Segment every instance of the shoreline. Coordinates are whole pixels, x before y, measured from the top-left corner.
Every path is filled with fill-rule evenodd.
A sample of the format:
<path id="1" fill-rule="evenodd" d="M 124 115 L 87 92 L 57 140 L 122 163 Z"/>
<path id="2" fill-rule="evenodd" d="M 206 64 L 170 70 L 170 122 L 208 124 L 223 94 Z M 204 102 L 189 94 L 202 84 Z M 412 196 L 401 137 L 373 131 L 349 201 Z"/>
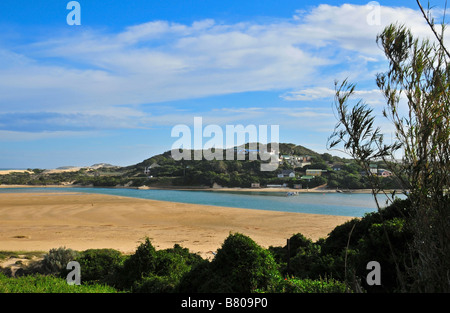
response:
<path id="1" fill-rule="evenodd" d="M 156 190 L 172 190 L 195 191 L 206 191 L 229 192 L 285 192 L 312 193 L 340 193 L 338 192 L 347 193 L 372 193 L 372 189 L 355 189 L 341 190 L 320 188 L 302 189 L 298 189 L 285 187 L 267 188 L 263 187 L 259 188 L 226 187 L 215 188 L 213 187 L 191 186 L 160 186 L 156 187 L 148 186 L 133 187 L 121 186 L 110 187 L 106 186 L 89 186 L 73 185 L 69 184 L 65 185 L 8 185 L 0 184 L 0 189 L 15 188 L 99 188 L 122 189 Z M 390 193 L 394 190 L 385 190 L 386 193 Z"/>
<path id="2" fill-rule="evenodd" d="M 21 251 L 47 251 L 53 248 L 64 247 L 80 251 L 88 249 L 112 248 L 125 253 L 133 253 L 141 241 L 146 237 L 150 238 L 156 249 L 172 248 L 174 244 L 178 244 L 205 258 L 213 258 L 213 252 L 220 248 L 229 233 L 241 233 L 249 237 L 262 247 L 277 246 L 284 246 L 287 239 L 298 232 L 314 241 L 326 237 L 335 227 L 355 218 L 351 217 L 302 213 L 281 212 L 190 204 L 107 195 L 70 193 L 36 193 L 2 193 L 0 205 L 0 250 Z"/>

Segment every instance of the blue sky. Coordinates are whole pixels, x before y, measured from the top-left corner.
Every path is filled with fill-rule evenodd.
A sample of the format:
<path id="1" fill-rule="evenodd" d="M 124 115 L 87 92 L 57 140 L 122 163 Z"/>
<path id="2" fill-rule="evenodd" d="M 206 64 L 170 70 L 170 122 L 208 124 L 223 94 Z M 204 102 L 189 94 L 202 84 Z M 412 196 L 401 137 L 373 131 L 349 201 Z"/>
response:
<path id="1" fill-rule="evenodd" d="M 267 125 L 280 125 L 280 141 L 300 144 L 322 153 L 326 151 L 326 142 L 336 123 L 332 110 L 334 81 L 347 79 L 358 84 L 358 94 L 377 110 L 381 109 L 383 100 L 375 84 L 375 74 L 387 69 L 385 58 L 375 42 L 376 35 L 388 24 L 398 21 L 406 23 L 418 36 L 429 36 L 429 31 L 414 1 L 324 1 L 248 0 L 242 1 L 172 0 L 80 0 L 81 25 L 67 25 L 67 0 L 1 0 L 0 5 L 0 138 L 0 168 L 52 168 L 69 165 L 84 166 L 105 162 L 123 166 L 137 163 L 155 154 L 170 150 L 177 138 L 170 137 L 172 128 L 179 124 L 192 125 L 194 116 L 202 117 L 204 125 Z M 380 120 L 384 130 L 389 134 L 389 126 Z"/>

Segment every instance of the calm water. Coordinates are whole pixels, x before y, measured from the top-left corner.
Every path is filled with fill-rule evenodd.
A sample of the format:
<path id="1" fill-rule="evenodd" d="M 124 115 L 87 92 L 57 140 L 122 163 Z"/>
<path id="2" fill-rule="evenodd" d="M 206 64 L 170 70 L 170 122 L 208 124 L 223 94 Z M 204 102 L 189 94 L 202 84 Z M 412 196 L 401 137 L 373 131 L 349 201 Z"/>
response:
<path id="1" fill-rule="evenodd" d="M 329 193 L 301 193 L 297 196 L 286 197 L 284 193 L 275 193 L 271 194 L 258 192 L 250 192 L 246 193 L 236 192 L 192 191 L 164 190 L 148 190 L 126 189 L 100 188 L 78 188 L 70 187 L 68 188 L 5 188 L 0 189 L 0 202 L 1 200 L 1 193 L 12 192 L 20 193 L 25 192 L 70 192 L 93 193 L 131 197 L 175 202 L 197 204 L 253 209 L 269 210 L 287 212 L 309 213 L 331 215 L 362 217 L 366 213 L 373 212 L 377 210 L 375 202 L 371 194 L 351 194 Z M 384 204 L 384 199 L 380 195 L 379 202 Z"/>

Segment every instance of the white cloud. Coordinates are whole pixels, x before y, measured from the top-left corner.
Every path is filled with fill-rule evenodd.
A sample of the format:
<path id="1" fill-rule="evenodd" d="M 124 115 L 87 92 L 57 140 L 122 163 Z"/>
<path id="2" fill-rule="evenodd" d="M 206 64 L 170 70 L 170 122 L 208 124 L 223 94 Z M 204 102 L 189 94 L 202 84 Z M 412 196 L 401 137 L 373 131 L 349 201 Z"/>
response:
<path id="1" fill-rule="evenodd" d="M 280 96 L 285 100 L 290 101 L 310 101 L 315 100 L 328 99 L 332 100 L 336 94 L 335 90 L 327 87 L 316 87 L 302 90 L 289 92 Z M 384 97 L 379 89 L 364 90 L 360 90 L 356 89 L 353 96 L 354 99 L 362 99 L 365 103 L 373 105 L 379 105 L 384 103 Z"/>
<path id="2" fill-rule="evenodd" d="M 0 113 L 11 112 L 37 112 L 82 113 L 86 116 L 104 114 L 122 121 L 134 118 L 151 123 L 181 120 L 178 114 L 149 115 L 141 111 L 141 106 L 159 102 L 251 91 L 296 90 L 282 95 L 285 100 L 311 100 L 332 96 L 334 91 L 323 85 L 324 75 L 342 75 L 355 59 L 363 62 L 356 72 L 360 75 L 367 75 L 366 63 L 381 60 L 381 51 L 376 47 L 375 38 L 385 25 L 398 20 L 406 22 L 418 35 L 430 34 L 419 12 L 406 8 L 381 7 L 380 12 L 381 25 L 371 25 L 366 21 L 372 7 L 345 4 L 340 6 L 320 5 L 309 11 L 299 12 L 291 19 L 258 24 L 250 22 L 231 24 L 219 24 L 212 20 L 202 20 L 186 25 L 164 21 L 156 21 L 130 26 L 119 33 L 108 33 L 89 30 L 67 37 L 52 35 L 44 42 L 37 42 L 19 50 L 3 48 L 0 53 L 0 79 Z M 244 118 L 245 112 L 229 112 L 229 116 L 223 116 L 223 120 Z M 374 91 L 368 90 L 364 95 L 375 101 L 377 97 Z M 327 66 L 336 67 L 330 72 L 326 71 Z"/>
<path id="3" fill-rule="evenodd" d="M 326 87 L 317 87 L 315 88 L 310 88 L 302 90 L 289 92 L 282 95 L 281 96 L 284 100 L 293 101 L 309 101 L 319 99 L 330 98 L 334 96 L 335 92 L 334 90 Z"/>
<path id="4" fill-rule="evenodd" d="M 100 136 L 98 132 L 88 131 L 56 131 L 34 132 L 12 131 L 0 130 L 0 142 L 15 142 L 32 141 L 45 139 L 66 138 L 91 138 Z"/>

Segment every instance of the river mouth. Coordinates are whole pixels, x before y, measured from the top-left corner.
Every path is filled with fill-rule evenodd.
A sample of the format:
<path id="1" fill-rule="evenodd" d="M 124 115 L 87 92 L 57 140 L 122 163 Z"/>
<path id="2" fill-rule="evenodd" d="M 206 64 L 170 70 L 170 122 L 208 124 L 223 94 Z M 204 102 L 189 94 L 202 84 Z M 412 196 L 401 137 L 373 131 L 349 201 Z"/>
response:
<path id="1" fill-rule="evenodd" d="M 210 190 L 183 190 L 149 189 L 112 188 L 90 187 L 46 187 L 42 188 L 38 187 L 25 188 L 1 188 L 0 193 L 25 193 L 29 192 L 36 193 L 77 193 L 81 195 L 94 193 L 173 202 L 228 207 L 286 212 L 319 214 L 358 217 L 362 217 L 368 213 L 375 212 L 378 210 L 375 200 L 371 194 L 363 193 L 338 193 L 302 192 L 296 193 L 290 195 L 285 192 L 241 191 L 223 191 L 217 192 Z M 378 199 L 382 205 L 386 203 L 387 198 L 383 195 L 384 199 Z"/>

